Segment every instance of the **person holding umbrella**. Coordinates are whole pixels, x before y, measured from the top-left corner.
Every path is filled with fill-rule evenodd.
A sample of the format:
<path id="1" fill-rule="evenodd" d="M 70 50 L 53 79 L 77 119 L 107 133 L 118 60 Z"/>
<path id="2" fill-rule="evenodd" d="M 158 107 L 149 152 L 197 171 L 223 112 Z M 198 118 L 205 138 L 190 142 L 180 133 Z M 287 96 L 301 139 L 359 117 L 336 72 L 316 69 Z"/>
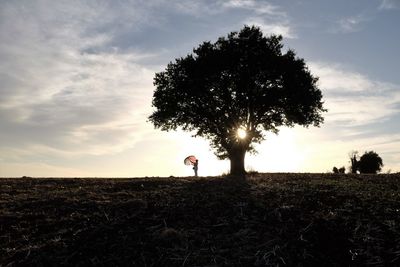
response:
<path id="1" fill-rule="evenodd" d="M 196 177 L 198 177 L 198 159 L 194 156 L 193 155 L 186 157 L 184 160 L 184 164 L 187 165 L 193 165 L 194 175 Z"/>
<path id="2" fill-rule="evenodd" d="M 192 165 L 194 165 L 193 169 L 195 174 L 195 177 L 198 177 L 198 159 L 196 159 L 195 163 Z"/>

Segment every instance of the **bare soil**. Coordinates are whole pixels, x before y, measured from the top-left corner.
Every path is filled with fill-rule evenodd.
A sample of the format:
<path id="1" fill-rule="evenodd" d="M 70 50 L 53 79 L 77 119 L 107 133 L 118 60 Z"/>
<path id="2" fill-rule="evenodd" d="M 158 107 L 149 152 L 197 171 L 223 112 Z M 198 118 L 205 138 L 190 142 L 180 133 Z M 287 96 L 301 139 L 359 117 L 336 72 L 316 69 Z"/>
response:
<path id="1" fill-rule="evenodd" d="M 400 266 L 400 175 L 270 174 L 254 174 L 242 180 L 227 177 L 181 178 L 99 179 L 32 178 L 0 179 L 0 266 L 329 266 Z"/>

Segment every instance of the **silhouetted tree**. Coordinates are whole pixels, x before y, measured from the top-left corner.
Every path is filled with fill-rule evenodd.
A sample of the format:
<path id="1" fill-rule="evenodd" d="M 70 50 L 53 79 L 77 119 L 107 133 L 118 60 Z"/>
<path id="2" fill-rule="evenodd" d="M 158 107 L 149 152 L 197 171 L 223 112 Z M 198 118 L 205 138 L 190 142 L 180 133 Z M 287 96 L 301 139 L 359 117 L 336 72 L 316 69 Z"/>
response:
<path id="1" fill-rule="evenodd" d="M 354 174 L 355 172 L 356 174 L 359 168 L 358 165 L 358 151 L 351 151 L 349 154 L 350 161 L 351 165 L 350 168 L 350 172 Z"/>
<path id="2" fill-rule="evenodd" d="M 368 151 L 370 152 L 365 152 L 360 158 L 360 159 L 358 163 L 360 173 L 364 173 L 375 174 L 381 171 L 381 167 L 383 167 L 383 163 L 382 159 L 377 153 L 373 151 Z"/>
<path id="3" fill-rule="evenodd" d="M 342 167 L 338 169 L 335 165 L 332 170 L 334 172 L 332 173 L 339 174 L 344 174 L 345 172 L 345 167 Z"/>
<path id="4" fill-rule="evenodd" d="M 338 171 L 339 173 L 344 174 L 345 172 L 345 167 L 344 166 L 338 169 Z"/>
<path id="5" fill-rule="evenodd" d="M 205 42 L 194 49 L 193 53 L 169 63 L 165 70 L 156 74 L 154 80 L 155 90 L 152 103 L 155 110 L 149 119 L 160 130 L 175 130 L 179 127 L 194 134 L 209 139 L 219 159 L 229 158 L 231 162 L 231 174 L 242 176 L 245 172 L 244 166 L 245 152 L 254 150 L 253 143 L 258 143 L 264 140 L 263 130 L 278 133 L 278 126 L 310 125 L 319 126 L 323 121 L 322 112 L 327 111 L 323 108 L 322 95 L 316 84 L 317 80 L 310 72 L 303 59 L 296 57 L 295 51 L 282 52 L 282 36 L 265 37 L 259 28 L 246 26 L 239 32 L 232 32 L 226 37 L 220 37 L 215 43 Z M 247 133 L 239 137 L 237 133 L 239 129 Z"/>

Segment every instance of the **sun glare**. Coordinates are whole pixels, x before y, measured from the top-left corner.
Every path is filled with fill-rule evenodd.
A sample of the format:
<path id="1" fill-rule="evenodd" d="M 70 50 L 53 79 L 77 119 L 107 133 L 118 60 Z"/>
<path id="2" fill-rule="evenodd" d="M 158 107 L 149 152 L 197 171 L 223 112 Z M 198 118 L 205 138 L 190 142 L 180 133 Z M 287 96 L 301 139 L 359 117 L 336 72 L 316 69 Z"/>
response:
<path id="1" fill-rule="evenodd" d="M 249 155 L 246 159 L 247 164 L 258 171 L 263 172 L 293 172 L 304 171 L 303 165 L 307 157 L 307 148 L 300 145 L 301 141 L 299 137 L 293 129 L 281 129 L 279 135 L 276 135 L 268 132 L 265 137 L 265 141 L 255 147 L 258 152 L 258 155 Z"/>
<path id="2" fill-rule="evenodd" d="M 244 128 L 239 128 L 237 131 L 237 136 L 241 139 L 247 138 L 246 137 L 247 135 L 246 130 L 242 129 Z"/>

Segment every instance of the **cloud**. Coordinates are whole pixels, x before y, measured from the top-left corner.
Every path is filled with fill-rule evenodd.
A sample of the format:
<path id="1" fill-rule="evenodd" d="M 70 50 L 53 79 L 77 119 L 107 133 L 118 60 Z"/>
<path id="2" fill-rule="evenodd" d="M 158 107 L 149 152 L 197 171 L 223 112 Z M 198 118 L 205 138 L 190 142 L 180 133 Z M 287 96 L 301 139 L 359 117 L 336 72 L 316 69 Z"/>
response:
<path id="1" fill-rule="evenodd" d="M 330 64 L 314 62 L 308 64 L 311 70 L 319 79 L 319 85 L 323 92 L 326 103 L 326 108 L 328 108 L 327 118 L 327 122 L 336 123 L 340 123 L 340 125 L 349 126 L 365 125 L 376 122 L 386 120 L 396 115 L 400 112 L 400 86 L 395 84 L 373 80 L 364 75 L 353 71 L 339 64 Z"/>
<path id="2" fill-rule="evenodd" d="M 197 18 L 201 18 L 205 15 L 212 15 L 219 14 L 224 11 L 221 8 L 221 4 L 217 1 L 207 2 L 207 4 L 203 1 L 189 0 L 183 1 L 178 0 L 174 1 L 165 1 L 163 9 L 167 6 L 172 9 L 172 12 L 179 14 L 186 14 Z"/>
<path id="3" fill-rule="evenodd" d="M 332 91 L 333 90 L 339 91 L 358 92 L 376 89 L 380 89 L 379 84 L 367 78 L 366 76 L 356 72 L 345 66 L 340 64 L 332 64 L 320 62 L 312 62 L 308 64 L 312 71 L 316 72 L 317 76 L 320 77 L 319 84 L 326 90 Z"/>
<path id="4" fill-rule="evenodd" d="M 398 9 L 399 7 L 399 2 L 396 0 L 382 0 L 380 5 L 378 9 L 383 10 Z"/>
<path id="5" fill-rule="evenodd" d="M 281 11 L 280 7 L 276 6 L 264 1 L 244 0 L 245 1 L 237 0 L 231 0 L 227 1 L 223 1 L 221 6 L 227 9 L 232 9 L 245 10 L 251 12 L 250 16 L 249 16 L 243 20 L 243 24 L 259 26 L 264 33 L 268 35 L 272 34 L 281 35 L 287 38 L 296 38 L 296 37 L 290 24 L 286 12 Z"/>
<path id="6" fill-rule="evenodd" d="M 286 17 L 286 13 L 282 11 L 281 11 L 279 7 L 265 1 L 245 0 L 230 0 L 228 1 L 223 1 L 221 2 L 223 7 L 231 9 L 243 9 L 252 11 L 260 15 L 266 15 L 279 16 Z"/>
<path id="7" fill-rule="evenodd" d="M 368 20 L 363 16 L 361 15 L 356 15 L 358 16 L 353 16 L 345 18 L 340 19 L 337 23 L 339 27 L 340 28 L 336 29 L 337 32 L 346 33 L 351 33 L 359 31 L 362 29 L 362 23 Z"/>
<path id="8" fill-rule="evenodd" d="M 99 2 L 95 5 L 79 1 L 72 3 L 68 1 L 19 1 L 18 3 L 2 2 L 0 10 L 0 37 L 2 41 L 0 45 L 0 75 L 2 82 L 0 86 L 0 123 L 2 127 L 0 134 L 0 151 L 10 159 L 16 160 L 39 154 L 66 157 L 89 154 L 94 155 L 119 152 L 133 146 L 151 127 L 144 122 L 150 110 L 154 69 L 143 64 L 146 59 L 155 56 L 141 51 L 123 51 L 108 46 L 117 31 L 121 30 L 119 23 L 123 16 L 124 27 L 135 32 L 145 14 L 134 8 L 134 2 L 124 5 L 117 4 L 111 6 L 106 2 Z"/>
<path id="9" fill-rule="evenodd" d="M 273 34 L 277 35 L 281 35 L 286 38 L 297 38 L 297 36 L 293 33 L 291 28 L 288 23 L 274 23 L 276 22 L 269 23 L 265 22 L 263 18 L 255 17 L 257 18 L 251 18 L 245 21 L 244 23 L 248 25 L 253 25 L 257 26 L 262 30 L 264 34 L 269 35 Z"/>

